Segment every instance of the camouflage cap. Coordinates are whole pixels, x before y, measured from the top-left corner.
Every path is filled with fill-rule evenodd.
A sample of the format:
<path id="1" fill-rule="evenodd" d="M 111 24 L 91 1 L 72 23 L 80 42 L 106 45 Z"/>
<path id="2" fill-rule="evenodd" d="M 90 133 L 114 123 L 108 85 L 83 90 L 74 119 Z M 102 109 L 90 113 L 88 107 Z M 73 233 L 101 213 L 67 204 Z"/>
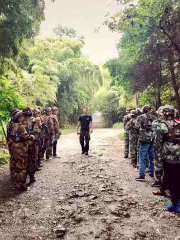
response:
<path id="1" fill-rule="evenodd" d="M 11 111 L 11 115 L 13 118 L 13 115 L 17 113 L 19 111 L 21 111 L 17 108 L 13 109 Z"/>
<path id="2" fill-rule="evenodd" d="M 37 106 L 36 109 L 39 109 L 42 113 L 43 109 L 41 106 L 40 106 Z"/>
<path id="3" fill-rule="evenodd" d="M 20 109 L 19 111 L 15 112 L 13 116 L 12 117 L 13 120 L 15 120 L 19 118 L 19 117 L 23 115 L 23 113 Z"/>
<path id="4" fill-rule="evenodd" d="M 23 113 L 26 115 L 28 115 L 32 114 L 32 109 L 30 107 L 26 107 L 23 109 Z"/>
<path id="5" fill-rule="evenodd" d="M 52 109 L 52 111 L 57 111 L 58 109 L 58 108 L 54 106 Z"/>
<path id="6" fill-rule="evenodd" d="M 175 114 L 175 108 L 173 106 L 169 105 L 166 105 L 162 107 L 162 112 L 164 116 L 173 115 Z"/>
<path id="7" fill-rule="evenodd" d="M 45 110 L 45 112 L 51 112 L 52 111 L 51 107 L 47 107 Z"/>
<path id="8" fill-rule="evenodd" d="M 39 108 L 36 107 L 33 111 L 35 113 L 40 113 L 41 112 Z"/>

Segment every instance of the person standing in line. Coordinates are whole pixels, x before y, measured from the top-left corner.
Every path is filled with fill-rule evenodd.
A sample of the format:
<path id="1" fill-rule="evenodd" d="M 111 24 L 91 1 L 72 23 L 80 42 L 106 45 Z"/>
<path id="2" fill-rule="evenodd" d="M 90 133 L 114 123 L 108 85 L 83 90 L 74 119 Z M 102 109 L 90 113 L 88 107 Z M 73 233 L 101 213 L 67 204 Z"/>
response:
<path id="1" fill-rule="evenodd" d="M 130 116 L 129 114 L 131 110 L 132 109 L 128 108 L 126 110 L 126 114 L 123 119 L 124 127 L 124 141 L 125 145 L 124 152 L 124 158 L 128 158 L 129 152 L 129 131 L 126 127 L 127 124 L 130 120 Z"/>
<path id="2" fill-rule="evenodd" d="M 147 161 L 148 158 L 149 160 L 149 175 L 150 177 L 154 177 L 154 150 L 153 145 L 154 135 L 152 127 L 152 123 L 155 119 L 155 118 L 151 113 L 151 106 L 147 105 L 145 105 L 142 110 L 143 110 L 143 114 L 138 117 L 136 123 L 136 128 L 138 129 L 139 133 L 140 148 L 139 149 L 139 177 L 136 178 L 136 181 L 145 181 L 145 173 Z"/>
<path id="3" fill-rule="evenodd" d="M 92 117 L 89 115 L 88 114 L 88 109 L 89 108 L 85 107 L 83 109 L 83 115 L 80 116 L 78 120 L 77 131 L 77 135 L 79 132 L 79 127 L 80 129 L 80 142 L 82 149 L 82 154 L 88 155 L 89 149 L 90 133 L 94 132 L 93 131 Z"/>
<path id="4" fill-rule="evenodd" d="M 132 118 L 128 122 L 126 126 L 126 128 L 129 132 L 129 139 L 130 153 L 130 157 L 132 166 L 135 168 L 137 167 L 137 137 L 136 120 L 137 114 L 136 110 L 131 110 L 130 114 L 130 118 Z"/>
<path id="5" fill-rule="evenodd" d="M 172 204 L 167 206 L 167 210 L 171 212 L 179 212 L 180 202 L 180 165 L 180 124 L 175 118 L 175 110 L 173 106 L 167 105 L 161 109 L 163 117 L 156 128 L 155 137 L 155 160 L 163 162 L 164 170 L 163 182 L 161 186 L 161 192 L 164 193 L 167 186 L 168 186 L 170 191 L 171 199 Z M 162 190 L 163 186 L 163 191 Z"/>
<path id="6" fill-rule="evenodd" d="M 59 124 L 58 113 L 58 109 L 57 107 L 53 107 L 52 109 L 52 113 L 54 122 L 55 136 L 53 142 L 53 157 L 57 157 L 57 144 L 59 137 L 60 139 L 61 132 L 59 130 Z"/>

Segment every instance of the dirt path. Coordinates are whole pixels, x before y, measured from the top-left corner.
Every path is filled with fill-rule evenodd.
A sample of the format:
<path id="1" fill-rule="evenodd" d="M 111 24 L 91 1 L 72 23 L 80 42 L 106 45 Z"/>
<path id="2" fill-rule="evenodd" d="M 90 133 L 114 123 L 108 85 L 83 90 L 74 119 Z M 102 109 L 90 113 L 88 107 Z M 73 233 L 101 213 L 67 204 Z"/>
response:
<path id="1" fill-rule="evenodd" d="M 148 176 L 145 183 L 137 182 L 134 179 L 138 173 L 130 165 L 128 160 L 123 159 L 123 143 L 116 137 L 120 130 L 106 129 L 101 129 L 94 132 L 92 136 L 90 156 L 88 157 L 81 155 L 77 134 L 70 134 L 62 137 L 59 143 L 58 153 L 61 157 L 49 161 L 45 161 L 43 170 L 36 175 L 37 181 L 35 185 L 31 187 L 29 191 L 21 194 L 14 190 L 9 179 L 9 172 L 7 166 L 0 169 L 0 240 L 48 240 L 60 238 L 66 240 L 91 240 L 98 239 L 103 240 L 152 239 L 156 240 L 161 239 L 175 240 L 180 239 L 180 219 L 178 215 L 167 213 L 165 208 L 169 200 L 162 197 L 156 197 L 151 194 L 152 189 L 150 185 L 152 181 Z"/>

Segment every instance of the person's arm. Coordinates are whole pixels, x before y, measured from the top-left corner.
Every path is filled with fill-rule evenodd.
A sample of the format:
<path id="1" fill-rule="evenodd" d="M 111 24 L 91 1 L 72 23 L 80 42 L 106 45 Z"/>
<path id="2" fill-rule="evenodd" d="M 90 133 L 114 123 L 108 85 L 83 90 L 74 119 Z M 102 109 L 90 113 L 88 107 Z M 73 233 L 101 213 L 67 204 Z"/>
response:
<path id="1" fill-rule="evenodd" d="M 77 135 L 79 133 L 79 129 L 81 124 L 80 125 L 80 121 L 78 121 L 77 128 Z"/>
<path id="2" fill-rule="evenodd" d="M 90 125 L 90 133 L 93 133 L 93 124 L 91 120 Z"/>

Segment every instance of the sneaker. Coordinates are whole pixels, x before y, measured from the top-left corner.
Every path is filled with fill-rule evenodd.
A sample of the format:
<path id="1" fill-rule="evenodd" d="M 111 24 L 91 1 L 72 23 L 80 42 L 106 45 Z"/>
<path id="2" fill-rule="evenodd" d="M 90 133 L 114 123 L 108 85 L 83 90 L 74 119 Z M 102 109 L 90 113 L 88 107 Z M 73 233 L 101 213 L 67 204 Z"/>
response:
<path id="1" fill-rule="evenodd" d="M 86 152 L 82 151 L 81 154 L 84 154 Z"/>
<path id="2" fill-rule="evenodd" d="M 177 205 L 178 206 L 174 206 L 170 204 L 170 205 L 167 206 L 167 211 L 172 212 L 179 213 L 179 206 Z"/>
<path id="3" fill-rule="evenodd" d="M 159 181 L 156 181 L 150 185 L 153 187 L 161 187 L 161 182 Z"/>
<path id="4" fill-rule="evenodd" d="M 125 155 L 124 158 L 128 158 L 128 155 Z"/>
<path id="5" fill-rule="evenodd" d="M 144 176 L 140 176 L 135 179 L 137 181 L 145 181 L 145 177 Z"/>
<path id="6" fill-rule="evenodd" d="M 88 155 L 88 152 L 83 153 L 86 155 Z"/>

